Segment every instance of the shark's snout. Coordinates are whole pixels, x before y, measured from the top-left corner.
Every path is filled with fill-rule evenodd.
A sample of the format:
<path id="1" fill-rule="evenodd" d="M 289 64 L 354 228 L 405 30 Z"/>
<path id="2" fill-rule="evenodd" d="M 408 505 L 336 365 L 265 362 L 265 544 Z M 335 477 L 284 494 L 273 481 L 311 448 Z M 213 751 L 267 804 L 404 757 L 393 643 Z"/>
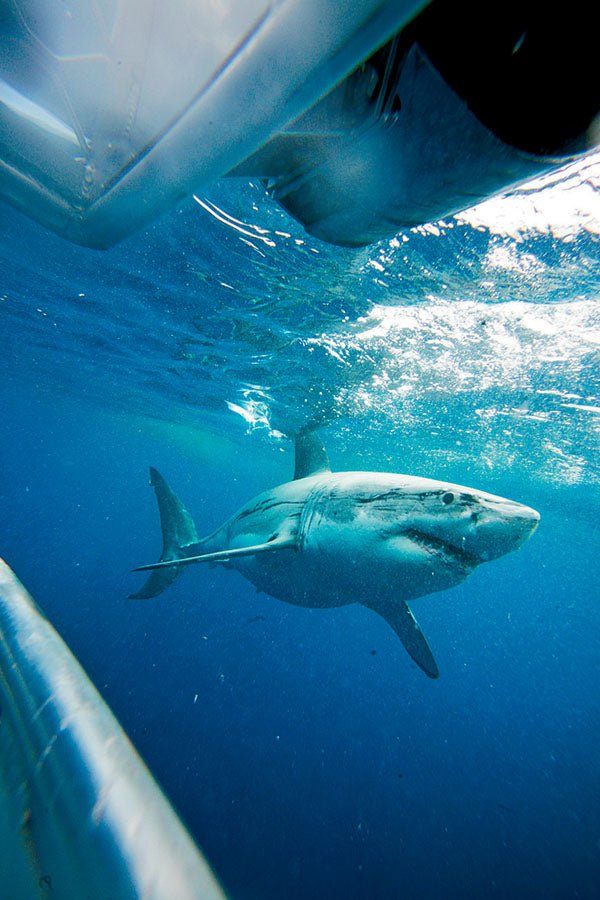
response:
<path id="1" fill-rule="evenodd" d="M 473 533 L 465 538 L 464 549 L 484 561 L 492 560 L 519 549 L 535 531 L 540 520 L 539 512 L 530 507 L 507 500 L 483 506 Z"/>
<path id="2" fill-rule="evenodd" d="M 540 514 L 534 509 L 530 507 L 521 506 L 521 526 L 523 535 L 521 543 L 528 539 L 534 532 L 537 528 L 540 520 Z"/>

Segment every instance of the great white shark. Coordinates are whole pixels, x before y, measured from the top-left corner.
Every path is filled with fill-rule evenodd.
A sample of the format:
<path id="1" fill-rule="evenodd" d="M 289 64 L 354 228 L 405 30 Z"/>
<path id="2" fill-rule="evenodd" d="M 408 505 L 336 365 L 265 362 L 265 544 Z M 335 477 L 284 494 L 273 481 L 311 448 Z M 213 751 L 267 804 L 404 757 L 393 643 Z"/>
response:
<path id="1" fill-rule="evenodd" d="M 358 603 L 378 613 L 389 623 L 414 661 L 432 679 L 440 674 L 431 650 L 407 602 L 458 585 L 481 563 L 493 560 L 519 548 L 536 529 L 540 516 L 535 510 L 520 503 L 460 485 L 402 474 L 370 472 L 332 472 L 326 451 L 315 431 L 295 439 L 295 470 L 293 480 L 258 495 L 209 536 L 199 540 L 192 517 L 155 468 L 149 471 L 158 502 L 164 546 L 159 562 L 138 567 L 134 571 L 153 570 L 143 587 L 130 597 L 141 600 L 159 595 L 190 563 L 218 563 L 238 570 L 259 590 L 294 605 L 313 608 L 328 608 Z"/>

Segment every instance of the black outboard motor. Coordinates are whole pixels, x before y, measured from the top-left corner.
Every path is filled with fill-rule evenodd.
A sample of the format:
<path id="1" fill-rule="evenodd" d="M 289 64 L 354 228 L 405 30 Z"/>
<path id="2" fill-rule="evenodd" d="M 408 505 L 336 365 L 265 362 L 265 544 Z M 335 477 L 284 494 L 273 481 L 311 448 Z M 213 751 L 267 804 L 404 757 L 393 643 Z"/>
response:
<path id="1" fill-rule="evenodd" d="M 544 4 L 511 1 L 492 7 L 476 2 L 434 0 L 419 16 L 321 101 L 236 171 L 264 175 L 272 195 L 314 235 L 336 244 L 359 246 L 396 233 L 402 226 L 415 226 L 457 212 L 522 181 L 558 167 L 593 148 L 600 140 L 600 81 L 598 77 L 596 38 L 580 2 L 559 18 Z"/>

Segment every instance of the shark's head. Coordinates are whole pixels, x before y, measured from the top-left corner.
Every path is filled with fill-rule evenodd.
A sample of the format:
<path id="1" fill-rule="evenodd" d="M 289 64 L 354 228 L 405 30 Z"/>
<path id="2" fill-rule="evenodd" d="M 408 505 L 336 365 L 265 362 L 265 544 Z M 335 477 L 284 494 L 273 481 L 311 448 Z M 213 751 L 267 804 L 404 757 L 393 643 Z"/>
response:
<path id="1" fill-rule="evenodd" d="M 396 525 L 406 536 L 424 549 L 428 549 L 433 560 L 437 556 L 462 565 L 469 570 L 484 562 L 496 559 L 521 547 L 536 529 L 540 518 L 538 513 L 530 507 L 501 497 L 450 484 L 439 483 L 426 491 L 420 491 L 413 494 L 415 502 L 407 516 L 405 508 Z"/>
<path id="2" fill-rule="evenodd" d="M 322 550 L 329 542 L 337 548 L 345 547 L 350 563 L 362 571 L 365 554 L 372 563 L 367 580 L 373 580 L 377 571 L 379 592 L 385 591 L 407 599 L 446 589 L 460 583 L 478 566 L 518 549 L 534 531 L 539 521 L 539 514 L 528 506 L 500 497 L 457 485 L 421 478 L 388 474 L 341 473 L 335 478 L 335 488 L 330 494 L 330 504 L 319 526 L 316 542 Z"/>

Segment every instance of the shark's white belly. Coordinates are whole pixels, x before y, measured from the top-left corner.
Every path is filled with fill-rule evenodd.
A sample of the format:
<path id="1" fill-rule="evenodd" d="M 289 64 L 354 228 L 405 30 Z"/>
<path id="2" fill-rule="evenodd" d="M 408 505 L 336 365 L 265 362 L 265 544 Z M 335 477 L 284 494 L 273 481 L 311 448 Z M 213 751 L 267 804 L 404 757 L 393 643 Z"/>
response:
<path id="1" fill-rule="evenodd" d="M 296 605 L 306 607 L 334 607 L 357 602 L 359 597 L 350 594 L 349 585 L 343 577 L 331 579 L 327 572 L 326 560 L 300 551 L 289 550 L 269 557 L 247 557 L 236 562 L 235 568 L 259 590 L 277 599 Z"/>

